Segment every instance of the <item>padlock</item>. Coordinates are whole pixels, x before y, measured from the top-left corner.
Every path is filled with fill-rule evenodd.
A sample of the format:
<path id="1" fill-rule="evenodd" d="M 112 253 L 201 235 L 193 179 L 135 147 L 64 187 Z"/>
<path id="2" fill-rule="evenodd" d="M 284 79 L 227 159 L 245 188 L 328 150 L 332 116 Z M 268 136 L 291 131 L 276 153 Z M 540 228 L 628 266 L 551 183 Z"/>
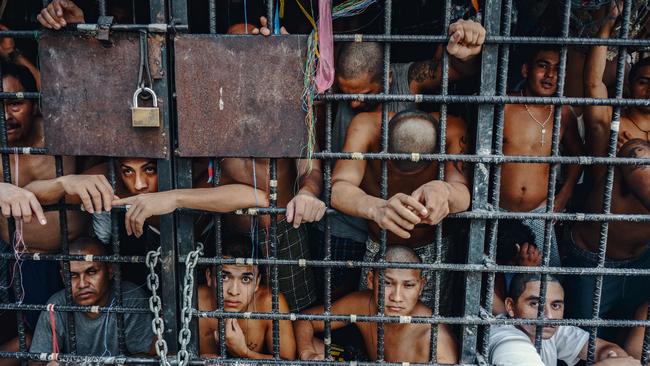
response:
<path id="1" fill-rule="evenodd" d="M 132 127 L 160 127 L 160 111 L 158 107 L 157 97 L 154 91 L 147 87 L 139 87 L 135 92 L 133 98 L 133 107 L 131 108 L 132 114 Z M 149 93 L 152 97 L 153 107 L 138 107 L 138 97 L 142 91 Z"/>

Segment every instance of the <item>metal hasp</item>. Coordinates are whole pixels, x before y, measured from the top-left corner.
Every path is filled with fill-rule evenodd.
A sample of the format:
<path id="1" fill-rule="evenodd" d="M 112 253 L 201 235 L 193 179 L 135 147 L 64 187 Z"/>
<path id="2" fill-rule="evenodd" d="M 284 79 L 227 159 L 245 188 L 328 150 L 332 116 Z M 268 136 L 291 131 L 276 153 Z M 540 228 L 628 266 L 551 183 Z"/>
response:
<path id="1" fill-rule="evenodd" d="M 131 110 L 134 90 L 137 86 L 139 59 L 139 33 L 111 33 L 110 43 L 68 32 L 45 32 L 41 33 L 39 44 L 39 54 L 42 82 L 41 103 L 45 132 L 45 144 L 49 153 L 59 155 L 90 155 L 95 156 L 167 158 L 168 135 L 163 128 L 153 128 L 133 129 Z M 164 37 L 149 37 L 149 49 L 164 50 Z M 158 100 L 158 109 L 166 108 L 164 101 Z"/>
<path id="2" fill-rule="evenodd" d="M 195 156 L 293 158 L 305 155 L 307 141 L 307 131 L 302 103 L 304 64 L 307 43 L 305 36 L 290 35 L 262 37 L 250 36 L 180 35 L 175 38 L 176 95 L 178 114 L 178 155 L 184 157 Z"/>

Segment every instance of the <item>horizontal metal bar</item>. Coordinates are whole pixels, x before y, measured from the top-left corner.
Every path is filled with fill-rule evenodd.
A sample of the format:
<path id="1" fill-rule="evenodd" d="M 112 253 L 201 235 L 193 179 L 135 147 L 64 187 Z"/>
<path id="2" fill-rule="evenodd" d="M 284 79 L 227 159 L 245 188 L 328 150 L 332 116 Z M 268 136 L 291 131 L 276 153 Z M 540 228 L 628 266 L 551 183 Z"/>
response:
<path id="1" fill-rule="evenodd" d="M 0 100 L 7 99 L 39 99 L 40 97 L 40 93 L 36 92 L 0 92 Z"/>
<path id="2" fill-rule="evenodd" d="M 30 155 L 44 155 L 48 153 L 46 148 L 19 147 L 0 147 L 0 153 L 5 154 L 9 154 Z"/>
<path id="3" fill-rule="evenodd" d="M 534 156 L 500 155 L 442 154 L 416 154 L 417 161 L 436 161 L 440 162 L 449 161 L 460 161 L 472 163 L 503 164 L 501 163 L 539 163 L 593 165 L 650 165 L 650 158 L 601 157 L 583 156 Z M 407 153 L 371 153 L 349 152 L 314 152 L 312 158 L 319 159 L 340 160 L 344 159 L 351 160 L 414 160 L 414 155 Z"/>
<path id="4" fill-rule="evenodd" d="M 490 36 L 485 39 L 485 44 L 540 44 L 563 45 L 598 45 L 643 47 L 650 46 L 650 39 L 622 39 L 616 38 L 604 39 L 600 38 L 556 37 L 528 37 L 520 36 L 516 37 L 504 36 Z M 399 35 L 395 34 L 391 35 L 375 34 L 335 34 L 333 40 L 343 42 L 406 42 L 429 43 L 447 43 L 450 38 L 445 35 Z"/>
<path id="5" fill-rule="evenodd" d="M 115 24 L 110 26 L 110 31 L 132 31 L 145 30 L 151 33 L 163 33 L 189 30 L 188 25 L 173 25 L 162 23 L 154 23 L 150 24 Z M 85 24 L 74 24 L 64 28 L 67 30 L 76 30 L 82 32 L 92 32 L 100 30 L 100 26 L 97 24 L 83 23 Z"/>
<path id="6" fill-rule="evenodd" d="M 457 213 L 448 215 L 445 219 L 540 219 L 562 221 L 592 221 L 594 222 L 605 221 L 646 222 L 650 222 L 650 215 L 636 214 L 604 214 L 582 213 L 545 213 L 523 212 L 504 212 L 496 211 L 476 210 Z M 285 214 L 286 208 L 249 208 L 232 212 L 228 214 L 256 216 L 274 214 Z M 178 212 L 198 215 L 207 211 L 182 208 Z M 325 212 L 329 215 L 339 213 L 336 209 L 328 208 Z"/>
<path id="7" fill-rule="evenodd" d="M 604 275 L 627 276 L 650 276 L 650 269 L 629 268 L 585 267 L 541 267 L 496 265 L 485 255 L 482 264 L 431 263 L 397 263 L 356 261 L 312 260 L 301 259 L 297 260 L 277 259 L 261 259 L 241 258 L 235 259 L 211 258 L 203 257 L 198 259 L 198 264 L 250 264 L 267 266 L 272 265 L 286 265 L 316 267 L 349 268 L 361 267 L 374 268 L 390 268 L 431 270 L 455 272 L 510 273 L 536 273 L 559 274 Z M 178 259 L 178 263 L 184 263 L 186 257 L 182 256 Z"/>
<path id="8" fill-rule="evenodd" d="M 410 323 L 423 324 L 446 324 L 499 325 L 531 325 L 584 326 L 634 327 L 650 326 L 650 320 L 606 319 L 543 319 L 499 318 L 489 315 L 482 317 L 452 317 L 434 316 L 424 317 L 414 316 L 409 318 Z M 210 318 L 234 318 L 268 320 L 274 319 L 281 320 L 298 320 L 321 321 L 325 320 L 347 322 L 351 321 L 351 315 L 355 315 L 355 322 L 372 322 L 397 323 L 404 322 L 404 318 L 399 316 L 343 314 L 307 314 L 285 313 L 272 314 L 270 313 L 248 312 L 200 311 L 193 309 L 192 315 L 197 317 Z"/>
<path id="9" fill-rule="evenodd" d="M 38 361 L 58 360 L 60 362 L 72 362 L 80 364 L 109 364 L 113 365 L 136 364 L 144 363 L 145 364 L 158 364 L 161 362 L 156 358 L 132 357 L 108 356 L 96 356 L 80 355 L 65 353 L 59 353 L 53 356 L 53 354 L 41 353 L 19 352 L 0 352 L 0 359 L 5 358 L 26 359 Z"/>
<path id="10" fill-rule="evenodd" d="M 322 101 L 345 101 L 358 100 L 378 102 L 403 102 L 447 104 L 528 104 L 551 105 L 596 105 L 600 106 L 604 105 L 613 106 L 650 106 L 650 99 L 610 98 L 561 97 L 543 97 L 508 95 L 443 95 L 421 94 L 317 94 L 316 99 Z"/>
<path id="11" fill-rule="evenodd" d="M 86 261 L 99 262 L 122 263 L 145 263 L 145 256 L 121 256 L 117 255 L 95 256 L 88 257 L 84 255 L 48 254 L 50 253 L 21 253 L 20 256 L 22 261 L 26 260 L 33 261 Z M 15 259 L 15 253 L 0 253 L 0 258 L 5 259 Z"/>
<path id="12" fill-rule="evenodd" d="M 99 307 L 95 309 L 91 306 L 61 305 L 54 305 L 54 312 L 74 312 L 87 313 L 91 312 L 102 313 L 116 313 L 147 314 L 152 312 L 149 308 L 136 308 L 119 306 L 105 307 Z M 47 304 L 35 304 L 13 303 L 0 303 L 0 310 L 13 310 L 44 311 L 48 311 Z"/>

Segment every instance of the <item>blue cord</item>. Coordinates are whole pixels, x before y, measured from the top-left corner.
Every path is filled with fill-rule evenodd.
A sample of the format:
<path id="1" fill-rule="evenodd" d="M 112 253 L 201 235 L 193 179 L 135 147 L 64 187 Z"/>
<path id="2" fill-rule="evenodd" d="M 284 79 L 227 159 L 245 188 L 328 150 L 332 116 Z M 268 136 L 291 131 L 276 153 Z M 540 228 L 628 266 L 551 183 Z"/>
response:
<path id="1" fill-rule="evenodd" d="M 248 25 L 247 8 L 247 0 L 244 0 L 244 15 L 245 29 L 247 35 L 248 33 Z"/>
<path id="2" fill-rule="evenodd" d="M 279 35 L 281 33 L 280 30 L 279 12 L 278 8 L 279 6 L 277 0 L 276 2 L 275 12 L 274 21 L 274 33 L 275 35 Z"/>

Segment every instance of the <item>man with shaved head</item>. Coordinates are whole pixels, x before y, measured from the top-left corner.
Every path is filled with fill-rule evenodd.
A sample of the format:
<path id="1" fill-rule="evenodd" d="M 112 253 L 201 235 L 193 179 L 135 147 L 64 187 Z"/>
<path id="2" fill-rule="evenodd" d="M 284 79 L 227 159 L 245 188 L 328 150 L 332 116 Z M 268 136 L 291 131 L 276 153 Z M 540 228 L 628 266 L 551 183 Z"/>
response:
<path id="1" fill-rule="evenodd" d="M 384 272 L 384 314 L 388 316 L 413 317 L 424 317 L 433 315 L 431 309 L 417 299 L 427 281 L 420 269 L 405 269 L 387 268 Z M 431 324 L 415 324 L 409 322 L 405 324 L 397 323 L 384 323 L 384 360 L 390 362 L 426 363 L 430 361 Z M 332 303 L 331 314 L 352 314 L 364 316 L 376 316 L 379 312 L 379 271 L 375 269 L 367 274 L 368 290 L 351 293 Z M 299 357 L 303 360 L 324 360 L 324 344 L 321 339 L 314 337 L 314 332 L 323 332 L 325 324 L 321 321 L 302 320 L 294 322 L 294 328 Z M 456 363 L 458 359 L 457 345 L 447 325 L 439 324 L 437 342 L 437 363 Z M 367 353 L 372 360 L 377 360 L 377 322 L 355 322 L 354 324 L 361 333 Z M 390 263 L 423 263 L 418 255 L 408 246 L 391 245 L 386 248 L 385 260 Z M 324 314 L 324 306 L 318 306 L 305 311 L 306 314 Z M 343 327 L 348 323 L 334 320 L 331 324 L 332 331 Z"/>
<path id="2" fill-rule="evenodd" d="M 332 197 L 332 206 L 345 214 L 366 219 L 369 231 L 364 260 L 368 261 L 375 260 L 379 249 L 379 240 L 381 229 L 388 229 L 388 243 L 408 246 L 421 256 L 424 262 L 430 263 L 434 261 L 435 246 L 433 242 L 435 226 L 450 213 L 464 211 L 469 207 L 470 193 L 462 162 L 446 162 L 444 168 L 444 180 L 438 180 L 438 162 L 418 161 L 417 156 L 413 161 L 388 160 L 388 199 L 380 199 L 381 161 L 357 159 L 337 161 L 333 176 Z M 389 153 L 430 154 L 437 151 L 439 122 L 437 113 L 431 114 L 415 110 L 408 110 L 395 114 L 389 113 Z M 360 113 L 352 120 L 344 147 L 344 152 L 365 153 L 381 152 L 381 113 Z M 446 152 L 450 154 L 463 154 L 466 150 L 466 126 L 462 120 L 450 115 L 447 119 L 446 138 Z M 431 305 L 432 287 L 428 285 L 420 299 L 426 304 Z"/>

